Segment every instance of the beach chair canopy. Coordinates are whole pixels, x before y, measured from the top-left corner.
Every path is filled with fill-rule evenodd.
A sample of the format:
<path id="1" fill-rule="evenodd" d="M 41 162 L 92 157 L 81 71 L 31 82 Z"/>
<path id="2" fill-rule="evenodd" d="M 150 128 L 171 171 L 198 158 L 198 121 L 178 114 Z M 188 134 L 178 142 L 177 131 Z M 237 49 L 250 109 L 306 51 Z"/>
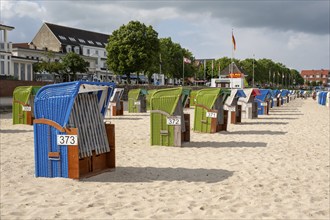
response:
<path id="1" fill-rule="evenodd" d="M 130 99 L 137 100 L 140 95 L 147 95 L 148 93 L 149 92 L 145 89 L 133 89 L 129 91 L 128 94 L 128 98 Z"/>
<path id="2" fill-rule="evenodd" d="M 195 104 L 195 99 L 196 95 L 199 90 L 192 90 L 190 93 L 190 106 L 194 106 Z"/>
<path id="3" fill-rule="evenodd" d="M 270 99 L 271 98 L 271 94 L 272 94 L 270 90 L 266 89 L 261 89 L 260 91 L 260 95 L 256 96 L 256 101 L 259 101 L 264 102 Z"/>
<path id="4" fill-rule="evenodd" d="M 110 102 L 116 102 L 120 100 L 121 100 L 121 98 L 124 92 L 124 88 L 115 88 L 112 95 L 110 99 Z"/>
<path id="5" fill-rule="evenodd" d="M 70 82 L 57 84 L 53 84 L 42 87 L 38 92 L 35 99 L 35 106 L 34 110 L 35 118 L 43 118 L 51 120 L 57 123 L 63 127 L 66 126 L 69 120 L 70 114 L 73 107 L 76 96 L 81 93 L 97 93 L 99 112 L 104 116 L 106 110 L 112 94 L 115 87 L 115 83 L 86 82 L 84 81 L 76 81 L 74 82 Z"/>
<path id="6" fill-rule="evenodd" d="M 147 92 L 148 94 L 146 96 L 146 100 L 147 110 L 150 110 L 150 100 L 153 94 L 154 93 L 158 90 L 154 89 L 152 90 L 148 90 Z"/>
<path id="7" fill-rule="evenodd" d="M 289 95 L 289 91 L 287 90 L 281 90 L 281 96 L 284 97 Z"/>
<path id="8" fill-rule="evenodd" d="M 260 92 L 258 88 L 247 88 L 249 89 L 245 89 L 243 90 L 246 96 L 247 97 L 240 97 L 239 100 L 240 101 L 247 103 L 252 101 L 252 99 L 251 98 L 256 96 L 261 94 L 260 93 Z"/>
<path id="9" fill-rule="evenodd" d="M 23 111 L 23 106 L 30 106 L 33 108 L 34 97 L 38 91 L 41 87 L 42 86 L 19 86 L 14 89 L 13 96 L 13 105 L 12 109 L 13 115 L 13 124 L 19 124 L 21 123 L 26 124 L 27 122 L 26 116 L 26 112 Z M 20 115 L 22 116 L 20 118 L 19 114 Z"/>
<path id="10" fill-rule="evenodd" d="M 182 91 L 182 103 L 183 107 L 185 107 L 191 92 L 191 89 L 185 88 L 183 88 Z"/>
<path id="11" fill-rule="evenodd" d="M 241 89 L 232 89 L 230 93 L 230 97 L 229 95 L 225 102 L 225 103 L 227 106 L 231 106 L 236 105 L 237 101 L 237 99 L 242 97 L 246 97 L 246 96 L 243 90 Z"/>
<path id="12" fill-rule="evenodd" d="M 18 101 L 25 104 L 28 104 L 29 99 L 31 95 L 35 96 L 38 91 L 41 87 L 42 86 L 19 86 L 14 89 L 13 95 L 13 99 L 14 101 Z M 29 103 L 32 104 L 34 103 Z"/>
<path id="13" fill-rule="evenodd" d="M 151 98 L 151 110 L 160 110 L 165 112 L 170 115 L 173 115 L 180 100 L 182 93 L 182 88 L 171 88 L 167 89 L 161 89 L 154 92 Z"/>
<path id="14" fill-rule="evenodd" d="M 196 97 L 196 104 L 204 106 L 208 108 L 208 109 L 212 109 L 218 97 L 221 93 L 221 89 L 215 88 L 217 89 L 212 88 L 208 88 L 206 89 L 202 89 L 197 92 Z"/>

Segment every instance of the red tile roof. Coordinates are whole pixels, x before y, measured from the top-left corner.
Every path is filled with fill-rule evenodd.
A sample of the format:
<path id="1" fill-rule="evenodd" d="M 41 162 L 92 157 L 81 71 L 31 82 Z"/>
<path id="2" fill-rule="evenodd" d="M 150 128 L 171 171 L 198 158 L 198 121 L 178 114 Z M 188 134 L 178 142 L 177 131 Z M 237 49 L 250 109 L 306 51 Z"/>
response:
<path id="1" fill-rule="evenodd" d="M 302 76 L 307 75 L 315 75 L 317 74 L 328 75 L 329 71 L 330 70 L 326 70 L 322 69 L 320 70 L 302 70 L 301 73 Z"/>

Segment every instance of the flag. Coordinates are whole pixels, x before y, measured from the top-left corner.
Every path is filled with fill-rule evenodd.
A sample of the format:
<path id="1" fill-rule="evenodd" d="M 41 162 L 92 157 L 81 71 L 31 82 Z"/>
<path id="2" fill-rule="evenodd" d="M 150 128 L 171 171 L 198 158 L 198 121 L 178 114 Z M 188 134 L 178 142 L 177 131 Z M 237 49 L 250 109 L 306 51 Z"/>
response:
<path id="1" fill-rule="evenodd" d="M 189 63 L 190 65 L 191 61 L 191 60 L 187 58 L 183 57 L 183 62 L 185 63 Z"/>
<path id="2" fill-rule="evenodd" d="M 232 34 L 232 41 L 234 49 L 235 51 L 236 49 L 236 43 L 235 38 L 233 34 L 233 31 Z"/>

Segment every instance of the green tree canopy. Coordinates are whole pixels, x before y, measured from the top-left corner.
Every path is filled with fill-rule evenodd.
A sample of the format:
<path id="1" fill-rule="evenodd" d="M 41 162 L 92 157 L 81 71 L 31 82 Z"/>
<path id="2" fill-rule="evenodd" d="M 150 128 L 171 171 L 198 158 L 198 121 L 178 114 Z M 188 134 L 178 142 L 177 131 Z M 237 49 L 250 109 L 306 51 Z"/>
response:
<path id="1" fill-rule="evenodd" d="M 154 30 L 152 26 L 148 26 L 138 21 L 131 21 L 126 25 L 122 25 L 119 29 L 115 30 L 109 38 L 108 43 L 106 48 L 107 54 L 107 63 L 108 67 L 116 73 L 121 75 L 125 73 L 128 77 L 128 81 L 130 82 L 130 73 L 136 72 L 137 73 L 150 69 L 155 61 L 154 57 L 158 57 L 159 51 L 159 46 L 158 33 Z"/>
<path id="2" fill-rule="evenodd" d="M 89 63 L 86 61 L 79 55 L 73 52 L 69 52 L 71 53 L 67 53 L 62 59 L 62 64 L 64 68 L 64 76 L 63 74 L 64 81 L 67 81 L 76 80 L 76 75 L 78 72 L 81 73 L 87 72 L 88 70 Z"/>

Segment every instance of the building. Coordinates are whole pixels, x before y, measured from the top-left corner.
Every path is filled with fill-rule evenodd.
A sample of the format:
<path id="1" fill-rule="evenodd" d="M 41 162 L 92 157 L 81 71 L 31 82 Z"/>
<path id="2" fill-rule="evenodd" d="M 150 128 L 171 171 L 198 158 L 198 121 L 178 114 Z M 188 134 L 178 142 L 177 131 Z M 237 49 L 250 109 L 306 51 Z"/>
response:
<path id="1" fill-rule="evenodd" d="M 219 78 L 215 78 L 211 79 L 211 87 L 230 88 L 243 89 L 245 85 L 244 86 L 245 79 L 245 75 L 246 75 L 242 69 L 240 68 L 239 68 L 234 62 L 229 65 L 223 70 L 221 72 Z"/>
<path id="2" fill-rule="evenodd" d="M 109 76 L 113 75 L 107 70 L 106 62 L 107 58 L 106 49 L 105 49 L 108 39 L 110 35 L 83 30 L 49 23 L 44 23 L 39 30 L 33 39 L 28 48 L 43 51 L 51 51 L 55 53 L 57 58 L 62 56 L 58 54 L 65 54 L 69 52 L 73 52 L 78 54 L 82 56 L 86 61 L 90 62 L 89 70 L 88 74 L 93 76 L 101 81 L 111 80 Z"/>
<path id="3" fill-rule="evenodd" d="M 326 87 L 330 87 L 330 71 L 328 70 L 320 69 L 322 70 L 302 70 L 301 73 L 302 78 L 304 79 L 305 85 L 310 85 L 315 84 L 313 85 L 318 85 Z"/>
<path id="4" fill-rule="evenodd" d="M 8 31 L 10 31 L 14 29 L 14 27 L 4 25 L 0 24 L 0 32 L 1 30 L 0 37 L 0 76 L 3 77 L 12 77 L 19 80 L 23 80 L 32 81 L 33 79 L 33 63 L 38 62 L 34 60 L 27 57 L 21 57 L 16 54 L 13 54 L 13 45 L 12 43 L 8 41 Z"/>

